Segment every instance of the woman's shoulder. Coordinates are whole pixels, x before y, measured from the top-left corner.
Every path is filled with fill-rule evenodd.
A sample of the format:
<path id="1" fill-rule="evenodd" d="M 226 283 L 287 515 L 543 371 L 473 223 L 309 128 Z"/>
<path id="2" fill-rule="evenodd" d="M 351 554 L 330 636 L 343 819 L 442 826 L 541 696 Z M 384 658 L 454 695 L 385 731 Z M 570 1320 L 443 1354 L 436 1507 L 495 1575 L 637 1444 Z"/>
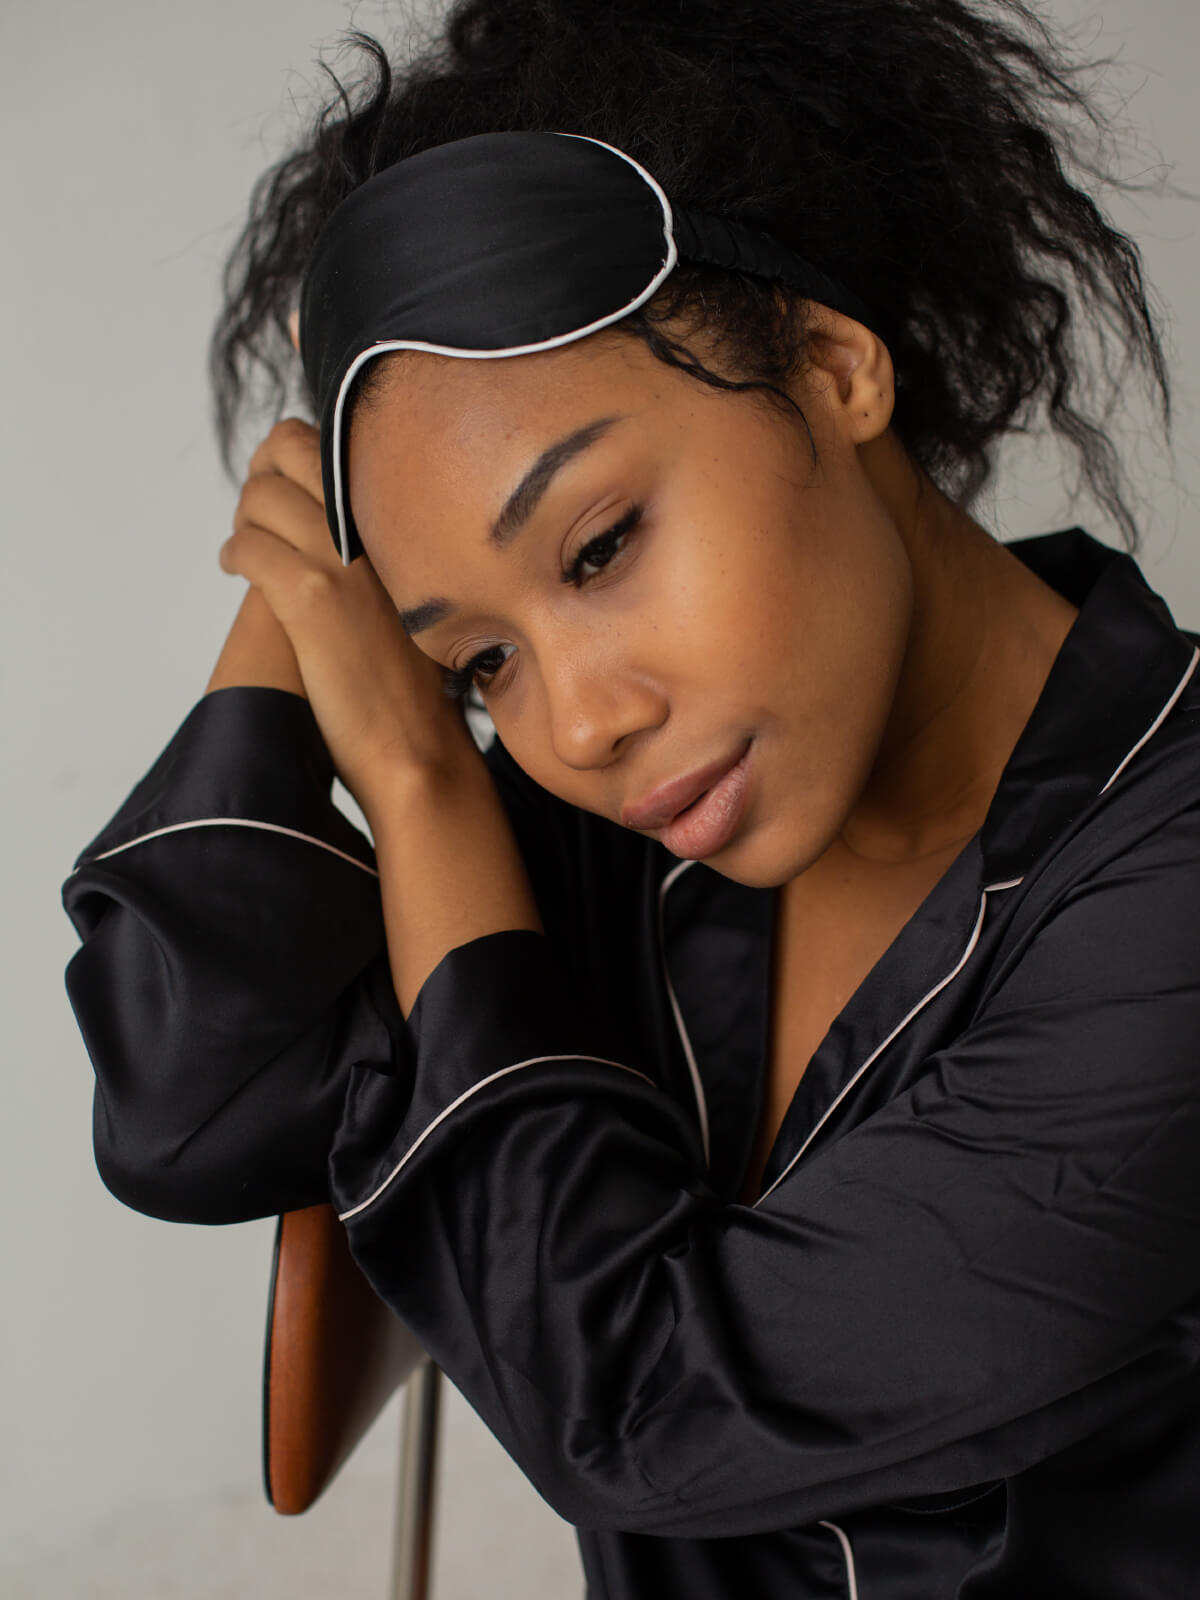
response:
<path id="1" fill-rule="evenodd" d="M 1053 988 L 1069 987 L 1068 970 L 1081 991 L 1097 997 L 1130 982 L 1136 969 L 1147 982 L 1169 969 L 1188 974 L 1188 983 L 1200 984 L 1200 652 L 1195 667 L 1168 707 L 1146 724 L 1142 738 L 1088 797 L 1078 792 L 1059 833 L 1015 883 L 1016 890 L 1006 946 L 1030 952 L 1029 936 L 1053 969 Z M 1044 775 L 1046 787 L 1065 786 L 1061 767 Z M 1179 631 L 1200 648 L 1200 635 Z M 1077 968 L 1073 952 L 1085 953 Z"/>
<path id="2" fill-rule="evenodd" d="M 1178 686 L 1178 692 L 1160 708 L 1137 743 L 1101 789 L 1090 821 L 1095 831 L 1112 830 L 1115 839 L 1132 841 L 1153 835 L 1173 824 L 1186 833 L 1200 814 L 1200 631 L 1178 628 L 1179 638 L 1191 644 L 1195 653 Z"/>

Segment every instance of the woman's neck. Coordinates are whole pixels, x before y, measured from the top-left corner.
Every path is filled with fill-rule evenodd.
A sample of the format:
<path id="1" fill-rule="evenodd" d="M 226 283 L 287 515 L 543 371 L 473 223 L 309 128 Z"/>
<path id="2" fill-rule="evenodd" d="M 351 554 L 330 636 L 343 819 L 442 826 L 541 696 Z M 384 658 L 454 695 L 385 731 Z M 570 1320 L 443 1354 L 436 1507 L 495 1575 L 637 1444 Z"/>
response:
<path id="1" fill-rule="evenodd" d="M 1031 713 L 1078 609 L 1057 593 L 920 473 L 890 433 L 864 449 L 864 464 L 906 544 L 914 579 L 913 619 L 908 649 L 889 721 L 868 781 L 840 832 L 839 847 L 864 862 L 899 868 L 959 848 L 981 825 L 1005 765 Z"/>

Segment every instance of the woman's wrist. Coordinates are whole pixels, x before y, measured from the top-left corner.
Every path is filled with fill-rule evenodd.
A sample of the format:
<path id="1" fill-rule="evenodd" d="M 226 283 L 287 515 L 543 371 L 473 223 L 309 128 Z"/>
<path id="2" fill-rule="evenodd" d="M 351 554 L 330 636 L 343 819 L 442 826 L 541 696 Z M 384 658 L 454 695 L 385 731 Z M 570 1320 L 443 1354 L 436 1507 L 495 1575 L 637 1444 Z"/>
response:
<path id="1" fill-rule="evenodd" d="M 437 797 L 450 798 L 479 784 L 493 788 L 491 777 L 461 711 L 447 700 L 433 706 L 416 702 L 410 714 L 393 706 L 384 727 L 371 730 L 370 738 L 351 753 L 333 752 L 341 777 L 373 829 L 386 827 L 391 816 L 403 815 L 410 804 L 436 803 Z"/>
<path id="2" fill-rule="evenodd" d="M 439 763 L 408 756 L 397 759 L 385 773 L 377 771 L 371 783 L 364 784 L 353 777 L 349 781 L 339 772 L 362 812 L 378 850 L 387 851 L 394 835 L 401 835 L 405 846 L 415 830 L 419 834 L 429 821 L 443 815 L 462 819 L 467 812 L 485 810 L 499 801 L 492 778 L 477 754 L 474 763 L 460 763 L 457 772 L 449 757 Z"/>
<path id="3" fill-rule="evenodd" d="M 473 761 L 424 767 L 399 765 L 389 776 L 380 775 L 362 805 L 374 838 L 393 984 L 403 1013 L 407 1016 L 427 976 L 450 950 L 487 934 L 513 929 L 545 932 L 521 852 L 490 772 L 475 749 Z"/>
<path id="4" fill-rule="evenodd" d="M 226 687 L 274 687 L 305 696 L 305 689 L 293 649 L 287 635 L 258 589 L 249 586 L 205 689 L 205 695 Z"/>

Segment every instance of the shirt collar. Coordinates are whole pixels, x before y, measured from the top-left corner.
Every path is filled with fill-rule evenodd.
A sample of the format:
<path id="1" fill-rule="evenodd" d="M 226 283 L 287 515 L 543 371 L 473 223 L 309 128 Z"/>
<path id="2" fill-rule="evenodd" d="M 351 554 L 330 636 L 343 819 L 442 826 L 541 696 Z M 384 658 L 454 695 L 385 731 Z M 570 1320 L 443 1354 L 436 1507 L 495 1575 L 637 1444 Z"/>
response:
<path id="1" fill-rule="evenodd" d="M 1098 541 L 1079 527 L 1010 542 L 1004 547 L 1079 609 L 1004 770 L 979 835 L 986 883 L 1019 878 L 1106 787 L 1156 725 L 1179 692 L 1196 657 L 1196 643 L 1176 623 L 1164 600 L 1148 585 L 1133 557 Z"/>

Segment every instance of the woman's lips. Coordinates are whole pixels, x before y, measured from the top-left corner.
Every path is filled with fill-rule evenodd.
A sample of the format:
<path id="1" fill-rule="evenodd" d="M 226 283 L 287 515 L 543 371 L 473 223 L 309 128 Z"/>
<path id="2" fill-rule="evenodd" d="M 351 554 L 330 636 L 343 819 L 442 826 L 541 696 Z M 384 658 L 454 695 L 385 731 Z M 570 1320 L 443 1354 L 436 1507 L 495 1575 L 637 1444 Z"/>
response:
<path id="1" fill-rule="evenodd" d="M 748 793 L 751 741 L 738 761 L 702 796 L 663 827 L 659 834 L 660 841 L 673 855 L 688 859 L 701 859 L 722 849 L 730 840 L 742 817 Z"/>
<path id="2" fill-rule="evenodd" d="M 647 831 L 668 823 L 696 801 L 703 793 L 717 785 L 745 754 L 748 744 L 740 747 L 738 751 L 658 786 L 636 803 L 622 810 L 621 820 L 626 827 Z"/>

